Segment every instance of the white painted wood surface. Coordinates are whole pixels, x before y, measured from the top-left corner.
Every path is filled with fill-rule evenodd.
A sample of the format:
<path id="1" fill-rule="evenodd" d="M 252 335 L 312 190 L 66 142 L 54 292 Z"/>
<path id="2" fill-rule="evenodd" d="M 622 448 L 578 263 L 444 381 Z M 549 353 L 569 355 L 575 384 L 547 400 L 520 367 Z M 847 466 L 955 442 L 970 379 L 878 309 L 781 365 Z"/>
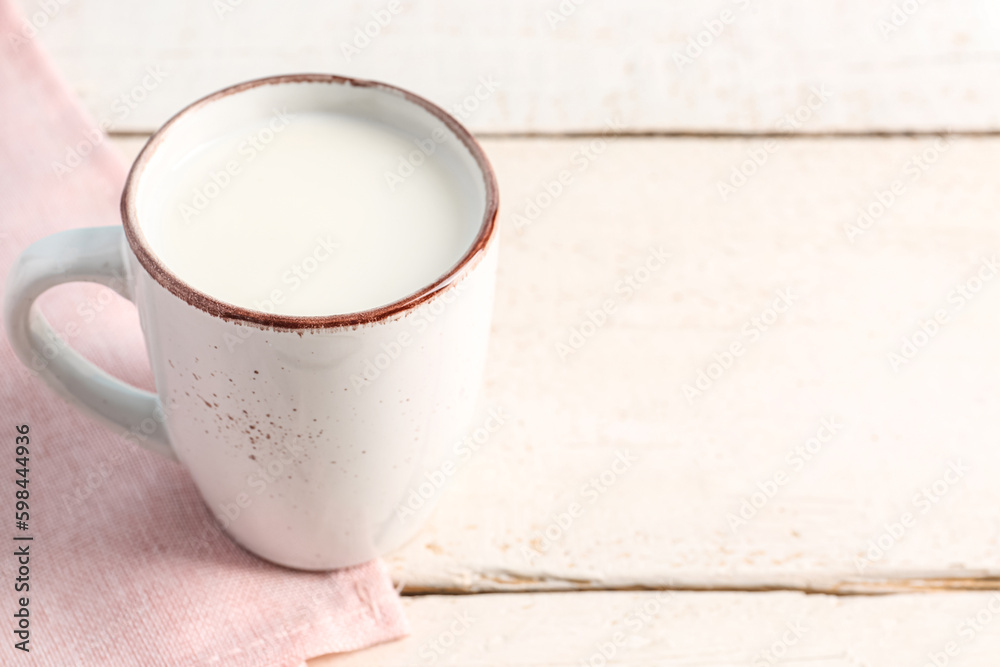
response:
<path id="1" fill-rule="evenodd" d="M 990 280 L 968 301 L 953 291 L 1000 253 L 1000 197 L 992 171 L 1000 140 L 873 139 L 723 140 L 618 138 L 590 162 L 580 157 L 591 139 L 488 140 L 483 143 L 498 171 L 502 194 L 502 258 L 484 408 L 500 409 L 506 420 L 468 460 L 460 454 L 429 525 L 413 543 L 387 558 L 395 577 L 413 591 L 542 590 L 620 587 L 791 588 L 836 591 L 864 591 L 996 587 L 1000 569 L 1000 422 L 1000 347 L 1000 280 Z M 724 203 L 715 186 L 750 153 L 773 147 L 767 162 Z M 941 309 L 948 319 L 912 360 L 894 372 L 889 356 Z M 689 402 L 682 390 L 736 341 L 745 350 L 710 388 Z M 851 244 L 843 228 L 898 180 L 896 202 Z M 531 221 L 528 202 L 539 202 L 563 169 L 574 174 L 559 196 Z M 781 290 L 790 290 L 795 303 L 763 332 L 752 318 L 764 317 Z M 574 328 L 593 335 L 564 360 L 559 353 Z M 653 247 L 671 254 L 665 266 L 646 275 L 641 270 Z M 593 332 L 583 324 L 610 299 L 616 310 Z M 744 499 L 763 505 L 743 525 L 730 526 Z M 827 443 L 809 443 L 827 420 L 837 431 Z M 640 286 L 631 296 L 615 289 L 628 275 Z M 820 449 L 807 463 L 795 448 Z"/>
<path id="2" fill-rule="evenodd" d="M 481 101 L 471 101 L 463 120 L 477 132 L 555 132 L 600 130 L 614 117 L 633 130 L 683 132 L 773 132 L 781 118 L 799 112 L 801 123 L 781 128 L 807 132 L 848 132 L 950 129 L 988 131 L 1000 129 L 1000 5 L 983 1 L 845 0 L 816 2 L 736 0 L 658 2 L 654 0 L 509 0 L 503 3 L 395 0 L 301 1 L 278 5 L 240 0 L 180 0 L 158 4 L 105 0 L 20 0 L 47 51 L 94 115 L 122 131 L 150 131 L 192 100 L 234 82 L 275 73 L 322 71 L 382 80 L 412 89 L 449 109 L 475 94 L 483 77 L 499 83 L 495 93 L 480 87 Z M 376 35 L 356 53 L 345 53 L 361 29 Z M 152 90 L 141 89 L 149 68 L 160 74 Z M 822 104 L 810 93 L 815 86 L 830 92 Z M 374 12 L 386 25 L 371 24 Z"/>
<path id="3" fill-rule="evenodd" d="M 799 622 L 809 629 L 779 657 L 783 665 L 869 666 L 924 663 L 956 642 L 949 664 L 995 666 L 1000 640 L 994 592 L 872 596 L 745 592 L 770 587 L 845 593 L 1000 588 L 999 382 L 1000 281 L 990 280 L 969 300 L 954 291 L 1000 250 L 1000 200 L 993 171 L 1000 140 L 963 138 L 943 146 L 923 139 L 616 139 L 604 147 L 582 138 L 486 139 L 502 191 L 503 253 L 484 410 L 501 410 L 506 420 L 446 485 L 431 523 L 414 542 L 387 559 L 395 578 L 414 593 L 507 591 L 511 594 L 406 597 L 413 637 L 361 653 L 313 660 L 309 665 L 596 665 L 610 641 L 621 664 L 774 664 L 763 654 Z M 273 5 L 234 0 L 181 0 L 162 6 L 106 0 L 20 0 L 44 48 L 93 115 L 113 131 L 147 133 L 195 98 L 236 81 L 275 73 L 323 71 L 383 80 L 412 89 L 449 109 L 466 100 L 460 118 L 479 134 L 601 132 L 614 120 L 625 133 L 1000 131 L 1000 8 L 985 2 L 828 1 L 824 2 L 580 2 L 565 21 L 549 22 L 561 1 L 408 3 L 350 60 L 341 48 L 391 3 L 381 0 Z M 947 319 L 909 363 L 894 372 L 887 355 L 942 309 Z M 736 341 L 744 351 L 703 394 L 688 402 L 682 390 Z M 816 434 L 825 418 L 844 425 L 800 470 L 787 457 Z M 893 204 L 851 243 L 844 229 L 898 182 Z M 564 361 L 556 346 L 569 340 L 609 299 L 616 310 Z M 785 288 L 796 302 L 756 339 L 743 334 Z M 615 289 L 661 246 L 671 257 L 631 294 Z M 737 589 L 744 592 L 582 592 L 617 587 Z M 620 453 L 629 464 L 602 493 L 587 484 L 613 469 Z M 754 515 L 733 529 L 742 501 L 763 500 Z M 125 155 L 135 155 L 142 140 L 117 138 Z M 964 472 L 950 484 L 942 481 L 953 464 Z M 699 32 L 705 47 L 684 54 Z M 732 172 L 754 172 L 743 185 Z"/>
<path id="4" fill-rule="evenodd" d="M 910 586 L 915 578 L 967 578 L 1000 575 L 1000 423 L 1000 347 L 1000 280 L 990 281 L 968 302 L 953 292 L 1000 252 L 993 158 L 1000 146 L 996 140 L 957 140 L 913 181 L 907 161 L 932 158 L 935 140 L 794 140 L 781 143 L 766 164 L 725 203 L 715 185 L 763 141 L 621 140 L 611 145 L 540 217 L 517 234 L 513 220 L 580 148 L 582 140 L 486 143 L 499 172 L 505 233 L 487 388 L 488 402 L 510 413 L 510 426 L 498 432 L 446 493 L 428 531 L 389 562 L 407 585 L 469 590 L 597 586 L 771 586 L 863 590 Z M 882 218 L 852 244 L 843 229 L 898 179 L 904 189 Z M 889 355 L 940 309 L 948 319 L 913 360 L 894 372 Z M 689 403 L 682 390 L 736 341 L 746 350 L 709 389 Z M 563 361 L 557 349 L 610 297 L 619 310 L 576 352 Z M 631 299 L 613 291 L 619 280 L 637 271 L 654 246 L 673 256 Z M 802 469 L 787 459 L 831 418 L 844 426 Z M 786 288 L 797 300 L 757 341 L 744 333 Z M 584 488 L 628 450 L 637 460 L 606 492 L 595 497 Z M 746 524 L 731 528 L 730 517 L 782 472 L 786 480 Z M 583 512 L 566 531 L 556 525 L 575 501 Z M 906 512 L 914 517 L 899 539 L 890 534 Z M 916 495 L 950 474 L 953 484 L 938 483 L 929 500 Z M 948 472 L 952 464 L 969 467 L 960 477 Z M 879 540 L 889 549 L 868 551 Z"/>
<path id="5" fill-rule="evenodd" d="M 952 293 L 1000 249 L 996 217 L 1000 204 L 991 169 L 997 141 L 958 140 L 913 182 L 905 163 L 934 147 L 934 140 L 794 140 L 782 143 L 765 166 L 724 204 L 714 185 L 762 141 L 618 140 L 540 217 L 517 235 L 511 221 L 583 142 L 489 142 L 486 148 L 499 169 L 506 229 L 487 395 L 512 418 L 448 490 L 428 531 L 389 562 L 407 584 L 468 590 L 599 586 L 784 586 L 829 589 L 883 589 L 886 579 L 905 589 L 914 578 L 997 576 L 1000 559 L 1000 493 L 995 481 L 1000 469 L 996 332 L 1000 326 L 1000 284 L 988 282 L 972 300 L 960 304 Z M 618 302 L 619 311 L 564 363 L 555 349 L 609 296 Z M 843 228 L 898 178 L 906 188 L 886 214 L 852 245 Z M 736 340 L 747 350 L 704 394 L 689 404 L 681 390 Z M 911 362 L 894 372 L 888 356 L 940 309 L 949 319 Z M 639 267 L 653 245 L 674 255 L 630 300 L 612 292 L 618 280 Z M 740 332 L 787 287 L 799 301 L 756 341 Z M 832 417 L 844 426 L 813 460 L 798 470 L 786 458 Z M 583 487 L 628 449 L 638 460 L 606 493 L 593 500 Z M 731 530 L 729 517 L 781 471 L 788 479 L 747 524 Z M 971 468 L 954 484 L 939 486 L 940 502 L 914 498 L 960 461 Z M 558 519 L 576 501 L 583 514 L 560 535 Z M 915 515 L 901 539 L 883 536 L 906 512 Z M 867 560 L 870 539 L 891 547 Z M 541 535 L 547 528 L 556 538 L 550 546 Z"/>
<path id="6" fill-rule="evenodd" d="M 349 655 L 324 657 L 309 662 L 310 667 L 447 665 L 476 666 L 536 666 L 629 665 L 740 667 L 872 667 L 933 664 L 931 656 L 946 665 L 994 667 L 1000 654 L 1000 593 L 979 593 L 842 597 L 788 593 L 707 593 L 619 592 L 517 595 L 427 596 L 403 599 L 414 631 L 407 639 Z"/>

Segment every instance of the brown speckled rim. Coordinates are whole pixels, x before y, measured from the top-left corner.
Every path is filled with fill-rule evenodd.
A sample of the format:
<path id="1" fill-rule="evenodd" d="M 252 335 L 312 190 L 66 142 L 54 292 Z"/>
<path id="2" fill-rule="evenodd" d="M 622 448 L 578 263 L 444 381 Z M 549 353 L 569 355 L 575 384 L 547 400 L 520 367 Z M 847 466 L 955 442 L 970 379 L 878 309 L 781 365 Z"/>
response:
<path id="1" fill-rule="evenodd" d="M 397 87 L 379 82 L 325 74 L 296 74 L 273 76 L 244 82 L 213 93 L 191 104 L 179 112 L 150 137 L 131 168 L 127 178 L 121 201 L 121 212 L 126 239 L 141 265 L 163 287 L 192 306 L 223 319 L 288 330 L 348 327 L 370 324 L 393 318 L 425 302 L 447 289 L 475 267 L 486 253 L 495 234 L 499 201 L 495 174 L 481 147 L 471 134 L 454 118 L 438 106 L 417 95 Z M 485 185 L 485 211 L 478 233 L 470 247 L 458 262 L 435 282 L 406 297 L 381 307 L 359 312 L 326 316 L 295 316 L 274 314 L 240 307 L 220 301 L 186 283 L 165 266 L 150 248 L 139 225 L 136 204 L 138 186 L 144 171 L 157 148 L 166 140 L 172 127 L 183 118 L 218 100 L 259 86 L 288 84 L 305 83 L 344 85 L 378 89 L 419 106 L 440 120 L 462 143 L 477 163 Z"/>

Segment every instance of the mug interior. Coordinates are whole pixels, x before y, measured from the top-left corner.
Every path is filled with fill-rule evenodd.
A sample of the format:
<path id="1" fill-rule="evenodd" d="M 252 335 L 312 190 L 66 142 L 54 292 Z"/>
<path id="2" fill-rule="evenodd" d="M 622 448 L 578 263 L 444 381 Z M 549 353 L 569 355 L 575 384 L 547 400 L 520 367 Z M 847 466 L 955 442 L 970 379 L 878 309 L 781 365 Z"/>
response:
<path id="1" fill-rule="evenodd" d="M 324 327 L 365 323 L 389 317 L 422 302 L 450 284 L 476 263 L 493 236 L 497 204 L 495 176 L 482 150 L 470 134 L 455 119 L 431 103 L 411 93 L 385 84 L 325 75 L 292 75 L 251 81 L 214 93 L 181 111 L 150 139 L 131 170 L 122 199 L 122 216 L 128 241 L 143 267 L 166 288 L 189 303 L 222 317 L 283 328 Z M 317 112 L 331 112 L 379 123 L 417 139 L 443 135 L 445 140 L 436 144 L 435 156 L 467 201 L 462 204 L 470 212 L 469 246 L 458 262 L 443 273 L 438 280 L 397 301 L 362 312 L 324 316 L 297 316 L 268 313 L 223 302 L 189 285 L 157 256 L 163 206 L 170 206 L 170 188 L 163 187 L 192 152 L 237 127 L 260 125 L 281 114 L 291 115 Z"/>

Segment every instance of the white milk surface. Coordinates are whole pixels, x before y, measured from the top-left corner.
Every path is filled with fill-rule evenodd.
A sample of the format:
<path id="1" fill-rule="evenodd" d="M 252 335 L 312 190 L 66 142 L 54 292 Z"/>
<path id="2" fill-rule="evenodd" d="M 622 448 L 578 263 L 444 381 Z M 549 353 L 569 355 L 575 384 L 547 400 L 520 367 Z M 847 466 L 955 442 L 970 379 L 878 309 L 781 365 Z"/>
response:
<path id="1" fill-rule="evenodd" d="M 216 299 L 245 308 L 287 315 L 320 316 L 359 312 L 391 303 L 426 287 L 455 265 L 471 244 L 480 222 L 473 199 L 461 186 L 442 157 L 446 147 L 425 137 L 411 137 L 378 123 L 335 113 L 312 112 L 264 119 L 260 125 L 239 127 L 212 142 L 198 147 L 173 166 L 161 204 L 142 224 L 153 253 L 181 280 Z M 415 142 L 435 149 L 429 157 Z"/>

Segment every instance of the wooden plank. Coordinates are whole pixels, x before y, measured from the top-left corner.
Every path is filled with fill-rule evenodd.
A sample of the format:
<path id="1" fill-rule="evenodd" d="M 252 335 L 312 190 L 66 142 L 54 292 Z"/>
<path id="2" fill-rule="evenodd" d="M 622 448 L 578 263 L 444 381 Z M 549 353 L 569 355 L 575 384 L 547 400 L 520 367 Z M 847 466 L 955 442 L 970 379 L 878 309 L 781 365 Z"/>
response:
<path id="1" fill-rule="evenodd" d="M 453 457 L 458 473 L 447 476 L 442 490 L 417 490 L 441 502 L 429 525 L 411 544 L 387 558 L 396 578 L 414 592 L 645 587 L 770 588 L 870 591 L 997 587 L 1000 574 L 1000 465 L 999 380 L 1000 280 L 975 281 L 1000 246 L 995 218 L 1000 202 L 991 169 L 1000 140 L 787 140 L 771 146 L 760 140 L 620 139 L 601 149 L 587 140 L 487 140 L 484 144 L 500 175 L 503 234 L 496 313 L 482 418 Z M 765 164 L 724 202 L 716 189 L 733 167 L 770 146 Z M 862 209 L 893 196 L 896 201 L 851 243 L 844 231 Z M 730 366 L 689 402 L 683 390 L 705 372 L 716 376 L 715 358 Z M 894 371 L 890 353 L 902 355 L 903 337 L 922 345 L 913 358 Z M 784 314 L 770 311 L 784 289 L 795 300 Z M 561 170 L 572 173 L 561 193 L 551 199 Z M 651 261 L 658 247 L 671 255 L 661 268 Z M 732 363 L 725 358 L 733 342 L 744 346 Z M 615 310 L 605 323 L 597 312 L 610 301 Z M 504 424 L 487 421 L 486 410 L 500 411 Z"/>
<path id="2" fill-rule="evenodd" d="M 753 667 L 876 667 L 882 665 L 936 665 L 993 666 L 1000 651 L 1000 594 L 899 595 L 871 597 L 838 597 L 782 593 L 578 593 L 566 594 L 514 594 L 404 598 L 414 633 L 407 639 L 352 654 L 310 660 L 309 667 L 394 666 L 429 664 L 475 666 L 572 666 L 633 665 Z"/>
<path id="3" fill-rule="evenodd" d="M 572 170 L 583 141 L 487 142 L 500 174 L 505 230 L 486 399 L 511 417 L 442 495 L 437 515 L 416 542 L 388 560 L 412 589 L 474 590 L 654 586 L 797 588 L 827 590 L 910 590 L 927 585 L 996 587 L 1000 554 L 1000 489 L 993 481 L 1000 470 L 998 403 L 1000 285 L 992 279 L 1000 237 L 995 221 L 1000 199 L 989 175 L 997 140 L 803 140 L 799 141 L 620 140 L 607 148 L 532 222 L 529 202 L 545 205 L 545 187 L 561 169 Z M 738 164 L 773 147 L 765 164 L 724 202 L 716 186 Z M 896 200 L 861 233 L 845 233 L 863 208 L 879 213 L 879 200 Z M 645 275 L 641 269 L 659 246 L 672 254 L 665 267 Z M 785 314 L 771 310 L 786 288 L 796 299 Z M 609 299 L 615 311 L 602 326 L 599 311 Z M 643 285 L 632 294 L 621 287 L 628 277 Z M 615 458 L 626 451 L 636 460 L 627 468 Z M 903 337 L 919 346 L 911 361 Z M 689 401 L 684 386 L 703 387 Z M 742 354 L 727 358 L 735 342 Z"/>
<path id="4" fill-rule="evenodd" d="M 277 12 L 270 5 L 239 0 L 183 0 L 161 5 L 95 0 L 83 2 L 19 0 L 47 50 L 94 115 L 125 131 L 150 131 L 192 100 L 234 82 L 276 73 L 319 71 L 383 80 L 411 89 L 448 108 L 469 99 L 464 121 L 478 132 L 533 132 L 600 131 L 615 117 L 634 130 L 681 132 L 762 131 L 849 132 L 952 129 L 990 131 L 1000 128 L 1000 92 L 994 84 L 1000 72 L 995 35 L 1000 23 L 1000 9 L 970 0 L 948 3 L 893 0 L 804 3 L 787 0 L 762 4 L 751 0 L 681 1 L 629 0 L 612 3 L 513 0 L 500 4 L 371 0 L 294 2 Z M 780 119 L 799 113 L 800 121 L 778 128 Z M 493 93 L 479 86 L 484 77 L 499 84 Z M 356 35 L 367 28 L 375 35 L 367 45 Z M 821 102 L 811 92 L 814 88 L 829 91 L 829 99 Z M 358 53 L 345 50 L 358 38 Z"/>

